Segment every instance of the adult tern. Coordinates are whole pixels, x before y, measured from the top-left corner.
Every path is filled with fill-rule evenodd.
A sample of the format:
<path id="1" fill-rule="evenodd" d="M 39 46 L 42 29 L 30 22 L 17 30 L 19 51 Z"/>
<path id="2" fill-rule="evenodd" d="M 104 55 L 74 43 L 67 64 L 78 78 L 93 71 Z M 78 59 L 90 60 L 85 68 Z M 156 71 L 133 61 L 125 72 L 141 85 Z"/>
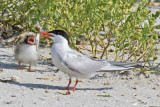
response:
<path id="1" fill-rule="evenodd" d="M 102 71 L 121 70 L 126 70 L 134 68 L 134 67 L 129 67 L 130 64 L 117 62 L 104 60 L 98 59 L 93 59 L 74 50 L 70 48 L 68 43 L 69 41 L 69 37 L 67 33 L 65 31 L 61 30 L 52 30 L 54 31 L 46 32 L 40 32 L 40 34 L 44 34 L 40 36 L 42 37 L 46 37 L 51 38 L 54 42 L 51 48 L 51 51 L 52 61 L 55 66 L 63 72 L 69 75 L 69 82 L 67 88 L 66 86 L 65 90 L 69 90 L 69 85 L 70 87 L 72 77 L 74 77 L 76 78 L 76 82 L 74 86 L 71 90 L 74 91 L 78 82 L 79 77 L 80 78 L 84 79 L 93 77 L 97 71 Z M 131 63 L 131 66 L 133 65 L 134 66 L 136 64 Z"/>

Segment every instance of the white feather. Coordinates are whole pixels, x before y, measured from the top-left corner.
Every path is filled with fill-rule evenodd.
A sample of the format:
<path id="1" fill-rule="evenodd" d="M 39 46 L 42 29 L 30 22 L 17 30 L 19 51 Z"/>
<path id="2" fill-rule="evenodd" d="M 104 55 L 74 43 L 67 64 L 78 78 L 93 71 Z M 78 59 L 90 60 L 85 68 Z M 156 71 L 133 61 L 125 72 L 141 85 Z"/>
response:
<path id="1" fill-rule="evenodd" d="M 15 50 L 18 48 L 19 48 L 17 53 L 16 51 L 15 54 L 15 59 L 18 61 L 23 62 L 21 63 L 32 64 L 32 65 L 36 64 L 36 62 L 38 58 L 38 53 L 36 49 L 36 45 L 22 44 L 19 45 L 21 46 L 16 47 Z"/>
<path id="2" fill-rule="evenodd" d="M 69 75 L 70 79 L 71 77 L 82 78 L 90 78 L 94 76 L 97 71 L 103 71 L 120 70 L 125 70 L 133 68 L 131 67 L 116 66 L 111 64 L 105 60 L 106 61 L 91 59 L 91 58 L 80 53 L 72 49 L 68 46 L 68 41 L 66 39 L 59 35 L 54 36 L 56 37 L 52 37 L 50 38 L 54 40 L 54 42 L 51 49 L 52 60 L 53 64 L 63 72 Z M 54 33 L 53 35 L 55 35 Z"/>

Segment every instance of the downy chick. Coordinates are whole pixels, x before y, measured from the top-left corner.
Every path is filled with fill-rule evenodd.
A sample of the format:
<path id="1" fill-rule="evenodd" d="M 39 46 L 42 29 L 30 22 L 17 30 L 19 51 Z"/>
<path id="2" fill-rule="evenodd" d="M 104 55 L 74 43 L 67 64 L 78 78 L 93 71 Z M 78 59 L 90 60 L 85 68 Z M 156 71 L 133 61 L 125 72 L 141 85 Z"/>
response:
<path id="1" fill-rule="evenodd" d="M 21 64 L 23 63 L 25 64 L 29 64 L 29 66 L 28 71 L 31 72 L 35 72 L 35 70 L 32 70 L 31 67 L 33 65 L 35 65 L 38 59 L 38 52 L 36 48 L 36 44 L 35 39 L 36 34 L 32 32 L 26 32 L 20 35 L 20 38 L 21 36 L 19 43 L 15 48 L 14 51 L 15 55 L 14 55 L 16 60 L 17 60 L 19 65 L 18 69 L 21 70 L 23 70 L 23 68 Z"/>

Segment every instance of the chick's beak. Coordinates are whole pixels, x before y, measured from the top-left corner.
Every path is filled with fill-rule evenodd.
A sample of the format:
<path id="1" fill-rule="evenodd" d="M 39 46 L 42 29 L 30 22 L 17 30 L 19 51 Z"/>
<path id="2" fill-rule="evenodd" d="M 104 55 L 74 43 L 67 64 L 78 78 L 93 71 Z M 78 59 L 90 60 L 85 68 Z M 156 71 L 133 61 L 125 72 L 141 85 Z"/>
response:
<path id="1" fill-rule="evenodd" d="M 28 44 L 32 45 L 35 44 L 35 37 L 28 37 L 28 41 L 27 39 Z"/>
<path id="2" fill-rule="evenodd" d="M 46 35 L 41 35 L 41 37 L 49 37 L 47 38 L 52 37 L 53 37 L 55 36 L 47 32 L 39 32 L 40 34 L 44 34 Z"/>

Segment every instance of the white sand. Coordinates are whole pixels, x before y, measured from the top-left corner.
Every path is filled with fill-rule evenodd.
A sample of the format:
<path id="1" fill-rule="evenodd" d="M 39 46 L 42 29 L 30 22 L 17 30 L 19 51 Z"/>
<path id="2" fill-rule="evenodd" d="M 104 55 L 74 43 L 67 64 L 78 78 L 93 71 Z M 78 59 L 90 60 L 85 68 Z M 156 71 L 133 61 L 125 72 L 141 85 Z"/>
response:
<path id="1" fill-rule="evenodd" d="M 60 89 L 67 87 L 68 81 L 68 76 L 60 71 L 55 72 L 56 67 L 53 67 L 50 63 L 43 59 L 40 59 L 36 65 L 32 67 L 37 71 L 35 72 L 27 72 L 27 68 L 21 71 L 17 69 L 18 65 L 13 56 L 13 47 L 8 48 L 0 47 L 0 66 L 1 70 L 4 69 L 0 73 L 0 80 L 9 80 L 12 78 L 16 78 L 16 82 L 0 82 L 0 107 L 94 107 L 92 106 L 99 107 L 130 107 L 134 106 L 139 107 L 144 107 L 155 106 L 160 107 L 160 76 L 155 74 L 148 74 L 150 75 L 149 79 L 145 74 L 141 74 L 138 72 L 130 71 L 124 74 L 119 74 L 119 72 L 108 72 L 103 76 L 104 73 L 100 73 L 95 79 L 89 80 L 84 80 L 78 83 L 75 93 L 71 91 L 69 95 L 62 95 L 68 92 Z M 46 58 L 50 58 L 50 48 L 40 48 L 40 58 L 43 56 Z M 36 79 L 38 78 L 46 78 L 53 79 L 55 80 L 50 80 Z M 72 88 L 75 82 L 73 80 L 70 88 Z M 101 96 L 105 94 L 107 96 Z"/>

